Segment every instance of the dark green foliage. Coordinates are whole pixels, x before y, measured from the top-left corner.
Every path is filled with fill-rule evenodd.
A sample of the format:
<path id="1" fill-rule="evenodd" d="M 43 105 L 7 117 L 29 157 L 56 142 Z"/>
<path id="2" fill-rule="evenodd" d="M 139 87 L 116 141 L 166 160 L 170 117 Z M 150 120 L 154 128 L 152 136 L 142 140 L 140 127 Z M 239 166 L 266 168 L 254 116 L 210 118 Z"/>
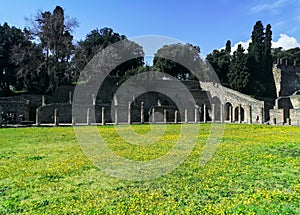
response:
<path id="1" fill-rule="evenodd" d="M 48 11 L 49 12 L 42 12 L 36 20 L 38 25 L 38 29 L 35 33 L 41 42 L 41 45 L 45 53 L 46 63 L 46 69 L 47 73 L 50 78 L 50 82 L 47 91 L 51 92 L 57 87 L 61 85 L 65 85 L 71 82 L 70 73 L 70 63 L 71 55 L 74 49 L 72 42 L 73 36 L 70 34 L 71 28 L 76 26 L 76 22 L 70 25 L 65 23 L 65 19 L 64 10 L 59 6 L 57 6 L 52 13 Z"/>
<path id="2" fill-rule="evenodd" d="M 299 47 L 287 50 L 282 50 L 282 47 L 278 48 L 276 48 L 272 49 L 273 62 L 276 63 L 278 59 L 279 60 L 282 60 L 282 63 L 286 63 L 286 60 L 289 65 L 296 63 L 296 65 L 300 65 L 300 49 Z"/>
<path id="3" fill-rule="evenodd" d="M 243 93 L 247 93 L 247 88 L 249 84 L 249 79 L 250 75 L 247 66 L 247 55 L 243 52 L 245 51 L 242 46 L 241 44 L 240 44 L 235 52 L 234 52 L 232 57 L 232 61 L 229 68 L 228 79 L 231 88 L 238 91 Z"/>
<path id="4" fill-rule="evenodd" d="M 269 23 L 266 27 L 265 34 L 264 46 L 263 61 L 263 65 L 262 69 L 263 69 L 262 79 L 264 84 L 266 88 L 265 94 L 264 96 L 272 98 L 276 98 L 276 92 L 275 83 L 274 81 L 272 69 L 273 65 L 271 50 L 272 50 L 272 35 L 271 26 Z"/>
<path id="5" fill-rule="evenodd" d="M 221 83 L 226 86 L 229 85 L 230 87 L 230 83 L 228 79 L 229 67 L 230 67 L 231 55 L 230 56 L 231 50 L 231 43 L 229 39 L 226 43 L 226 45 L 225 49 L 217 50 L 213 50 L 213 52 L 207 55 L 207 59 L 215 71 L 219 78 Z"/>
<path id="6" fill-rule="evenodd" d="M 271 47 L 272 35 L 271 26 L 267 25 L 266 32 L 261 21 L 257 21 L 253 29 L 252 35 L 251 37 L 252 41 L 249 45 L 248 52 L 248 60 L 247 64 L 250 74 L 250 81 L 251 85 L 249 85 L 249 93 L 257 97 L 268 97 L 275 98 L 276 94 L 275 93 L 275 86 L 272 71 L 272 64 Z"/>
<path id="7" fill-rule="evenodd" d="M 200 48 L 191 44 L 181 44 L 177 44 L 165 45 L 156 52 L 153 61 L 153 67 L 158 68 L 161 72 L 169 74 L 179 79 L 179 80 L 196 79 L 192 72 L 200 72 L 202 61 L 200 57 Z M 188 65 L 189 68 L 187 68 L 183 65 Z"/>
<path id="8" fill-rule="evenodd" d="M 80 74 L 83 70 L 89 61 L 98 53 L 103 50 L 110 45 L 118 42 L 122 40 L 124 43 L 123 50 L 115 50 L 119 53 L 123 52 L 127 55 L 134 56 L 138 56 L 130 60 L 121 64 L 110 73 L 110 75 L 115 76 L 123 76 L 128 70 L 136 68 L 144 64 L 144 57 L 143 59 L 144 54 L 143 50 L 141 46 L 131 41 L 127 40 L 126 36 L 115 32 L 110 28 L 104 28 L 99 30 L 97 29 L 93 30 L 86 36 L 85 40 L 79 41 L 77 46 L 75 50 L 75 55 L 73 59 L 74 70 L 74 74 L 77 81 Z M 86 73 L 82 75 L 87 75 Z"/>
<path id="9" fill-rule="evenodd" d="M 11 92 L 11 87 L 14 87 L 16 84 L 16 67 L 14 63 L 10 61 L 10 59 L 13 53 L 13 47 L 16 46 L 20 45 L 24 39 L 24 35 L 23 32 L 15 27 L 11 27 L 6 23 L 5 23 L 1 26 L 0 24 L 0 96 L 5 96 L 10 94 Z"/>

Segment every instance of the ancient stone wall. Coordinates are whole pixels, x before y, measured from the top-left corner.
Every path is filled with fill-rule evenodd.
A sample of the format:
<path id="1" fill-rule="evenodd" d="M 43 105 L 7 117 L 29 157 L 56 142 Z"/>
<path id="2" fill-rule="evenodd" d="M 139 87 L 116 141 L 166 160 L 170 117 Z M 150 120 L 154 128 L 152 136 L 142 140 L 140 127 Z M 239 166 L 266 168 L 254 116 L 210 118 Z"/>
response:
<path id="1" fill-rule="evenodd" d="M 277 97 L 288 96 L 292 95 L 295 91 L 300 89 L 300 66 L 296 66 L 279 63 L 280 64 L 275 64 L 273 67 L 273 74 L 275 82 L 276 88 Z"/>

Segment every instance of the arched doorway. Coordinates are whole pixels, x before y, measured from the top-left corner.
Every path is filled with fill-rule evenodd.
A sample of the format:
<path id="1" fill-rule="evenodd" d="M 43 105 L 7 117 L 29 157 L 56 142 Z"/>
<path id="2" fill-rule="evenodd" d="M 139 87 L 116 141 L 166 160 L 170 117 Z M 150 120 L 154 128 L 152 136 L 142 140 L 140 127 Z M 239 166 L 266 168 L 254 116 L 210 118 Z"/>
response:
<path id="1" fill-rule="evenodd" d="M 232 115 L 233 111 L 233 105 L 231 103 L 227 102 L 224 107 L 224 117 L 225 121 L 228 121 L 232 122 L 233 120 L 233 113 Z"/>
<path id="2" fill-rule="evenodd" d="M 239 122 L 239 123 L 244 121 L 245 116 L 245 112 L 243 107 L 239 106 L 238 105 L 235 109 L 234 114 L 234 120 L 235 122 Z"/>

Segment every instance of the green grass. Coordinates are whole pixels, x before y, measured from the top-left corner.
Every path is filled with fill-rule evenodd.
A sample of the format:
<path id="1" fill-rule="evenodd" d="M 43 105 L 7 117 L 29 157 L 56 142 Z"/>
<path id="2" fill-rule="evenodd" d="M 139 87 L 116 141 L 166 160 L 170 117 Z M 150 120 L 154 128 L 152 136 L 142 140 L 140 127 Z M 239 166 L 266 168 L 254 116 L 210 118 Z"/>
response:
<path id="1" fill-rule="evenodd" d="M 192 126 L 201 126 L 197 142 L 193 151 L 183 164 L 170 174 L 154 180 L 138 182 L 122 180 L 108 176 L 93 165 L 85 155 L 77 141 L 73 128 L 69 127 L 6 129 L 0 129 L 0 214 L 151 214 L 300 214 L 300 127 L 285 127 L 253 125 L 226 125 L 225 132 L 219 147 L 212 159 L 205 166 L 199 166 L 199 159 L 209 133 L 210 125 L 187 125 Z M 151 146 L 133 146 L 123 141 L 112 126 L 98 128 L 111 149 L 121 156 L 134 160 L 144 160 L 154 159 L 162 155 L 172 148 L 177 140 L 181 125 L 168 125 L 164 136 Z M 151 130 L 148 125 L 134 125 L 133 129 L 142 136 Z M 124 126 L 120 128 L 126 131 L 129 127 Z"/>

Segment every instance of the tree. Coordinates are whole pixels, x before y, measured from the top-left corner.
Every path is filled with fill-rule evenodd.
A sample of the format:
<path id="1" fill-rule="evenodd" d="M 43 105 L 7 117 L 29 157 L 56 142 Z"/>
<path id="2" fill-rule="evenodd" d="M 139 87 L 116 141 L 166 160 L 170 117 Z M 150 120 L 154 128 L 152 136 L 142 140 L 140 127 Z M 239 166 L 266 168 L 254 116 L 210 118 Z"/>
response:
<path id="1" fill-rule="evenodd" d="M 272 98 L 276 98 L 276 90 L 275 83 L 272 70 L 273 66 L 272 53 L 271 55 L 272 45 L 272 36 L 271 25 L 269 24 L 266 26 L 264 44 L 263 61 L 262 70 L 263 70 L 262 75 L 262 80 L 266 88 L 264 95 L 265 96 Z"/>
<path id="2" fill-rule="evenodd" d="M 276 63 L 277 60 L 282 60 L 285 64 L 285 60 L 286 62 L 287 60 L 288 64 L 294 64 L 294 61 L 298 66 L 300 63 L 300 49 L 299 47 L 290 49 L 288 50 L 283 50 L 282 47 L 278 47 L 280 48 L 275 48 L 271 50 L 272 55 L 273 59 L 273 63 Z"/>
<path id="3" fill-rule="evenodd" d="M 253 28 L 252 36 L 251 37 L 252 41 L 249 45 L 248 52 L 248 60 L 247 64 L 250 74 L 250 80 L 251 85 L 249 85 L 249 93 L 257 97 L 266 97 L 275 98 L 276 96 L 275 85 L 272 70 L 272 63 L 271 46 L 272 36 L 271 25 L 267 25 L 265 32 L 263 25 L 261 21 L 257 21 Z"/>
<path id="4" fill-rule="evenodd" d="M 89 61 L 98 53 L 102 50 L 106 48 L 110 45 L 123 40 L 122 46 L 123 44 L 122 50 L 116 50 L 119 54 L 122 52 L 126 55 L 132 56 L 132 59 L 117 66 L 110 74 L 112 76 L 123 76 L 128 70 L 136 68 L 144 64 L 144 58 L 144 54 L 143 50 L 141 46 L 127 39 L 125 35 L 121 35 L 115 32 L 110 28 L 104 28 L 99 30 L 97 29 L 93 30 L 88 34 L 84 40 L 79 41 L 76 47 L 75 51 L 75 55 L 73 59 L 74 69 L 74 74 L 76 81 L 77 81 L 80 74 L 83 70 Z M 88 76 L 85 78 L 89 79 L 91 77 L 87 74 L 81 74 Z"/>
<path id="5" fill-rule="evenodd" d="M 11 88 L 16 86 L 16 67 L 14 63 L 10 61 L 12 54 L 13 47 L 19 45 L 24 40 L 24 36 L 23 31 L 15 27 L 11 27 L 6 23 L 5 23 L 1 26 L 0 24 L 0 95 L 3 96 L 9 95 L 11 92 Z"/>
<path id="6" fill-rule="evenodd" d="M 231 63 L 229 68 L 228 79 L 231 88 L 238 91 L 243 93 L 247 93 L 248 92 L 248 88 L 250 75 L 247 66 L 247 55 L 244 53 L 245 51 L 241 44 L 239 44 L 237 49 L 233 54 Z"/>
<path id="7" fill-rule="evenodd" d="M 16 66 L 17 75 L 16 73 L 17 88 L 19 89 L 26 90 L 31 93 L 35 93 L 42 94 L 46 92 L 48 88 L 49 84 L 49 77 L 46 68 L 45 57 L 43 53 L 43 50 L 40 44 L 36 44 L 31 42 L 31 38 L 29 32 L 24 29 L 25 36 L 23 42 L 13 47 L 13 53 L 10 59 Z"/>
<path id="8" fill-rule="evenodd" d="M 71 34 L 72 29 L 77 26 L 77 22 L 73 20 L 71 21 L 65 20 L 64 10 L 60 6 L 56 6 L 56 7 L 52 13 L 48 11 L 39 13 L 35 20 L 35 24 L 32 29 L 32 35 L 41 42 L 41 46 L 45 55 L 45 68 L 49 78 L 50 79 L 49 84 L 47 91 L 50 92 L 54 90 L 58 86 L 62 85 L 69 84 L 71 80 L 70 79 L 71 74 L 70 63 L 71 57 L 73 53 L 74 47 L 72 43 L 73 37 Z"/>
<path id="9" fill-rule="evenodd" d="M 213 52 L 207 55 L 207 59 L 215 71 L 219 78 L 221 83 L 224 85 L 229 85 L 230 87 L 230 83 L 228 81 L 228 74 L 230 65 L 231 57 L 231 42 L 229 39 L 226 43 L 225 49 L 217 50 L 213 50 Z"/>
<path id="10" fill-rule="evenodd" d="M 181 44 L 177 44 L 165 45 L 156 52 L 153 61 L 153 67 L 158 69 L 162 72 L 169 74 L 181 80 L 194 79 L 193 72 L 199 72 L 200 70 L 202 61 L 200 57 L 200 48 L 191 44 Z M 190 66 L 187 68 L 182 64 Z"/>

